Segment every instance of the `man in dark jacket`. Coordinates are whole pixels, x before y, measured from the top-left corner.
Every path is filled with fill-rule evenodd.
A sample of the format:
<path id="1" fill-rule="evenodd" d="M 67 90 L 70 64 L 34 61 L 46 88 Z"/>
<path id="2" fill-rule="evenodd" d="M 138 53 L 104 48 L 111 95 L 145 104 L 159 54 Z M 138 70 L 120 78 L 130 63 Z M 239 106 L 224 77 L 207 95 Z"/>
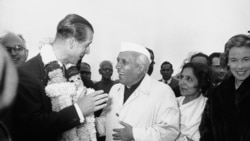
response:
<path id="1" fill-rule="evenodd" d="M 177 97 L 181 96 L 178 83 L 178 80 L 172 77 L 173 72 L 173 68 L 171 63 L 167 61 L 166 61 L 162 63 L 160 72 L 162 76 L 162 79 L 158 81 L 164 82 L 164 83 L 169 85 L 172 89 L 174 92 L 176 97 Z"/>
<path id="2" fill-rule="evenodd" d="M 48 66 L 54 67 L 53 64 L 54 62 L 62 67 L 68 64 L 76 64 L 84 55 L 89 53 L 89 45 L 92 43 L 94 30 L 91 24 L 87 20 L 80 16 L 75 14 L 70 14 L 60 21 L 57 27 L 57 32 L 53 44 L 48 44 L 41 48 L 41 53 L 36 56 L 21 66 L 18 70 L 20 80 L 18 88 L 18 92 L 16 101 L 13 106 L 13 110 L 11 118 L 13 119 L 13 126 L 11 131 L 14 140 L 37 141 L 55 141 L 62 133 L 75 127 L 84 122 L 84 117 L 106 106 L 104 103 L 107 99 L 107 94 L 105 94 L 101 91 L 97 91 L 86 96 L 79 98 L 76 103 L 64 108 L 57 112 L 52 110 L 51 99 L 46 95 L 45 88 L 50 77 L 48 74 L 49 71 Z M 42 54 L 42 50 L 47 53 Z M 66 76 L 65 70 L 63 76 Z M 44 49 L 46 46 L 47 50 Z"/>

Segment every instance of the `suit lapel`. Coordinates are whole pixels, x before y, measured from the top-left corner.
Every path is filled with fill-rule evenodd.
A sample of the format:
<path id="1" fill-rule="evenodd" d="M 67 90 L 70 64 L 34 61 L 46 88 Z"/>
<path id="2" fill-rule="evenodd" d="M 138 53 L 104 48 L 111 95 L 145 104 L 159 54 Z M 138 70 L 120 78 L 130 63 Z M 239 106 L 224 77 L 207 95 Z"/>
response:
<path id="1" fill-rule="evenodd" d="M 38 68 L 37 68 L 39 72 L 40 75 L 39 78 L 41 82 L 44 86 L 44 88 L 47 84 L 48 80 L 48 76 L 45 71 L 44 69 L 44 65 L 42 61 L 41 55 L 39 53 L 35 58 L 36 62 L 34 63 L 36 63 Z"/>

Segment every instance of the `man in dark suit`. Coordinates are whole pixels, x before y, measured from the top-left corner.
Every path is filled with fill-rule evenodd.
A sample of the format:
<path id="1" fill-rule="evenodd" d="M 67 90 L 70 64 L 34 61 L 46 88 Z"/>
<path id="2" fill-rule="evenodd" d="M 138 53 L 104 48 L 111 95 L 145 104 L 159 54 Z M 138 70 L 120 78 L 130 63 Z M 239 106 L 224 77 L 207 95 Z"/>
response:
<path id="1" fill-rule="evenodd" d="M 215 86 L 219 85 L 223 80 L 227 77 L 228 73 L 227 67 L 221 65 L 221 57 L 222 53 L 218 52 L 214 52 L 210 54 L 208 59 L 208 63 L 212 70 L 214 71 L 215 75 Z"/>
<path id="2" fill-rule="evenodd" d="M 47 65 L 50 65 L 52 61 L 63 66 L 67 64 L 76 64 L 84 55 L 89 53 L 89 45 L 92 43 L 94 30 L 91 24 L 87 20 L 80 16 L 75 14 L 70 14 L 60 21 L 57 27 L 57 31 L 55 39 L 52 44 L 46 44 L 47 54 L 50 50 L 50 55 L 56 59 L 49 60 L 51 56 L 42 52 L 45 45 L 41 48 L 41 53 L 36 56 L 18 68 L 18 71 L 20 80 L 18 90 L 17 98 L 14 104 L 11 118 L 13 118 L 11 132 L 14 140 L 37 141 L 55 141 L 60 134 L 79 125 L 84 122 L 84 117 L 92 113 L 105 107 L 108 95 L 103 93 L 103 91 L 97 91 L 86 96 L 79 98 L 76 103 L 64 108 L 58 112 L 52 111 L 51 99 L 46 95 L 45 88 L 50 77 L 45 69 Z"/>
<path id="3" fill-rule="evenodd" d="M 172 77 L 173 71 L 172 64 L 170 62 L 166 61 L 162 63 L 160 73 L 161 71 L 162 79 L 160 80 L 158 80 L 167 84 L 171 87 L 174 92 L 177 98 L 178 97 L 181 95 L 180 92 L 178 82 L 178 80 Z"/>

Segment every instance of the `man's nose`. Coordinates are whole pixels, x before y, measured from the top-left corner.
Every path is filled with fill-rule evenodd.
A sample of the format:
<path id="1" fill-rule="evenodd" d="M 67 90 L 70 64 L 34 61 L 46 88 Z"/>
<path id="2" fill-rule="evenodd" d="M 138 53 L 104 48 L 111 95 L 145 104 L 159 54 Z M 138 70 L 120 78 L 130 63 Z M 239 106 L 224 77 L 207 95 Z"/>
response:
<path id="1" fill-rule="evenodd" d="M 12 54 L 10 55 L 17 55 L 18 53 L 16 49 L 12 48 L 10 53 Z"/>
<path id="2" fill-rule="evenodd" d="M 117 69 L 121 68 L 120 67 L 120 65 L 118 61 L 115 67 Z"/>

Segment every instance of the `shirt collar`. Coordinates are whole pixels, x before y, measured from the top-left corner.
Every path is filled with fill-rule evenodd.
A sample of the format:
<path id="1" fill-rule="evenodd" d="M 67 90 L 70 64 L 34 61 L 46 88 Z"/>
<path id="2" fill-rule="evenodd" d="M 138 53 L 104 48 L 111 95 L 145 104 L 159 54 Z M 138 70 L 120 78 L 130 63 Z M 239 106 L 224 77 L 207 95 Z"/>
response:
<path id="1" fill-rule="evenodd" d="M 167 80 L 167 81 L 162 78 L 162 81 L 165 83 L 170 84 L 172 80 L 172 77 L 169 77 L 171 78 Z"/>
<path id="2" fill-rule="evenodd" d="M 142 78 L 141 79 L 141 80 L 135 84 L 133 85 L 129 88 L 126 86 L 125 85 L 125 89 L 129 89 L 130 91 L 134 91 L 137 87 L 138 89 L 138 87 L 141 83 L 145 76 Z"/>
<path id="3" fill-rule="evenodd" d="M 170 84 L 172 80 L 172 76 L 167 82 L 169 84 Z"/>

